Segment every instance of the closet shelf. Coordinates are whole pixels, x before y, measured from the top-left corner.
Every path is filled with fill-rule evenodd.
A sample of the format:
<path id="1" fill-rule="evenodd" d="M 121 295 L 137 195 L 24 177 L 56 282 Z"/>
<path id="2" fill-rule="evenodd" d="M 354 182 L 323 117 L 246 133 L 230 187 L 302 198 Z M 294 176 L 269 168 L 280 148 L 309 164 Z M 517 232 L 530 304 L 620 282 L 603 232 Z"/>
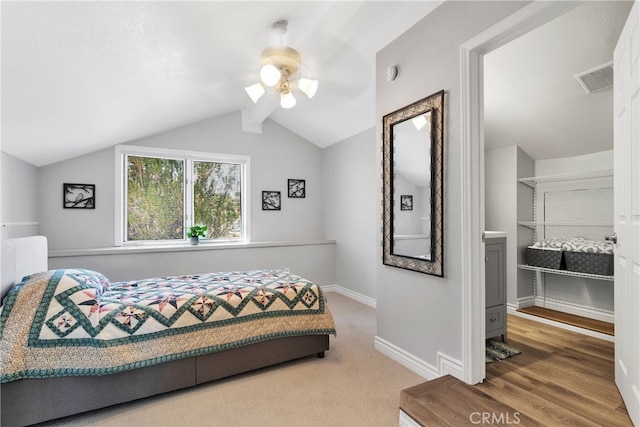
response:
<path id="1" fill-rule="evenodd" d="M 600 171 L 584 172 L 563 174 L 531 177 L 523 178 L 518 179 L 518 182 L 525 184 L 533 188 L 535 188 L 538 183 L 555 182 L 589 179 L 594 178 L 613 177 L 613 170 L 602 170 Z"/>
<path id="2" fill-rule="evenodd" d="M 527 265 L 519 264 L 518 268 L 526 270 L 534 271 L 544 273 L 549 273 L 559 275 L 588 278 L 614 282 L 614 277 L 612 276 L 583 273 L 565 270 L 561 270 L 546 268 L 538 267 Z"/>
<path id="3" fill-rule="evenodd" d="M 541 226 L 566 227 L 614 227 L 613 223 L 607 223 L 585 222 L 547 222 L 525 221 L 518 221 L 517 224 L 531 228 L 535 228 Z"/>

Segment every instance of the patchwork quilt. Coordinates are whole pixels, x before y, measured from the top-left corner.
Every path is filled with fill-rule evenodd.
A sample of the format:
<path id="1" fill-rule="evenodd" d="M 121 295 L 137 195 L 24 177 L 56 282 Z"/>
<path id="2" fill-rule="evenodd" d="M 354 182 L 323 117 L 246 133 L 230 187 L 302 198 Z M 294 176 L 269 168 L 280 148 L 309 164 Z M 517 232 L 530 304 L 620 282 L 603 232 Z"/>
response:
<path id="1" fill-rule="evenodd" d="M 261 270 L 178 276 L 112 283 L 103 275 L 94 271 L 79 269 L 64 269 L 28 276 L 7 295 L 0 320 L 0 383 L 26 378 L 78 375 L 102 375 L 236 347 L 279 337 L 335 334 L 335 325 L 319 286 L 291 273 L 279 270 Z"/>

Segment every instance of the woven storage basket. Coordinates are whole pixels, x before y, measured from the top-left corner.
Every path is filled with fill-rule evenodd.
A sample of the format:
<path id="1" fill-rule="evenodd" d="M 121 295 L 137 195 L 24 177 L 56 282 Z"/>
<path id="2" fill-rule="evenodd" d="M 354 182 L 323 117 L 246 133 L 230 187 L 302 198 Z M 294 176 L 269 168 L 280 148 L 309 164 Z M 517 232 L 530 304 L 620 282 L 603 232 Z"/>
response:
<path id="1" fill-rule="evenodd" d="M 566 262 L 566 266 L 567 270 L 582 273 L 602 275 L 613 275 L 613 254 L 582 252 L 565 251 L 564 254 Z"/>
<path id="2" fill-rule="evenodd" d="M 539 267 L 554 269 L 564 269 L 563 256 L 563 252 L 560 250 L 556 250 L 540 249 L 528 247 L 526 250 L 527 260 L 529 265 Z"/>

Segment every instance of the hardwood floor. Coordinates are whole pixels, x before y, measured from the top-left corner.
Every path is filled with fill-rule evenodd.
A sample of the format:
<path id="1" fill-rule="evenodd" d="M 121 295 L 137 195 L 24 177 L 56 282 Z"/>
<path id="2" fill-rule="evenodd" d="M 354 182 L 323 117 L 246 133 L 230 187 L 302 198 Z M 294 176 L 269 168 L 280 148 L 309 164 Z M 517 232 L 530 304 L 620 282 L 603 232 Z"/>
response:
<path id="1" fill-rule="evenodd" d="M 521 350 L 521 354 L 501 362 L 494 362 L 487 365 L 487 375 L 484 383 L 470 386 L 450 376 L 431 381 L 404 391 L 401 397 L 401 408 L 426 426 L 501 425 L 542 426 L 633 426 L 614 382 L 614 370 L 613 343 L 551 326 L 509 314 L 507 344 Z"/>

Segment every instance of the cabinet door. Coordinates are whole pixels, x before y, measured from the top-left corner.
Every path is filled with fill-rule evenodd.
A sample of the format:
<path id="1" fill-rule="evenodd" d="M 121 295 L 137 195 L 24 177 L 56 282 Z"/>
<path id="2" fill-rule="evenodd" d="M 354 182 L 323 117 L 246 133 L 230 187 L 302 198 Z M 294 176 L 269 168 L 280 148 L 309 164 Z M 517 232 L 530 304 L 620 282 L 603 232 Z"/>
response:
<path id="1" fill-rule="evenodd" d="M 486 273 L 485 283 L 486 293 L 486 307 L 491 307 L 505 303 L 505 276 L 504 244 L 500 243 L 488 243 L 485 247 L 486 263 L 485 267 Z"/>

